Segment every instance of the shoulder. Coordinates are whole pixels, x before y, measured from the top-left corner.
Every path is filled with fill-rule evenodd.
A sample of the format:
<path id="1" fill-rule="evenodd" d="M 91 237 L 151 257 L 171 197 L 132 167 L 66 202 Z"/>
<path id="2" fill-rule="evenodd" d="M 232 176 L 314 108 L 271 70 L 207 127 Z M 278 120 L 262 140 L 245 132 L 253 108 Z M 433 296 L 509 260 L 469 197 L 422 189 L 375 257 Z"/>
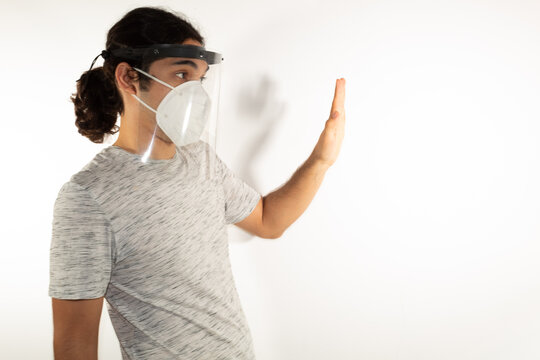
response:
<path id="1" fill-rule="evenodd" d="M 217 171 L 221 173 L 224 166 L 226 166 L 222 159 L 218 156 L 215 149 L 205 141 L 200 140 L 198 141 L 178 148 L 178 150 L 186 156 L 192 161 L 200 165 L 208 161 L 210 162 L 211 166 L 215 166 Z"/>
<path id="2" fill-rule="evenodd" d="M 202 140 L 199 140 L 199 141 L 182 146 L 178 148 L 179 151 L 187 153 L 191 155 L 195 155 L 203 153 L 208 153 L 214 156 L 215 156 L 215 152 L 213 148 L 206 142 Z"/>
<path id="3" fill-rule="evenodd" d="M 98 153 L 86 164 L 78 171 L 71 176 L 61 187 L 58 193 L 55 205 L 55 210 L 65 206 L 69 208 L 78 204 L 85 203 L 89 203 L 93 201 L 92 193 L 94 188 L 98 187 L 100 182 L 107 177 L 107 173 L 113 171 L 112 166 L 114 162 L 108 148 L 104 148 Z"/>
<path id="4" fill-rule="evenodd" d="M 72 179 L 63 184 L 58 193 L 54 206 L 54 210 L 55 214 L 67 212 L 68 213 L 81 210 L 95 205 L 95 201 L 87 188 L 76 182 Z"/>
<path id="5" fill-rule="evenodd" d="M 80 190 L 84 189 L 89 190 L 110 177 L 111 174 L 119 173 L 122 169 L 123 165 L 118 156 L 113 150 L 111 146 L 104 148 L 99 152 L 86 164 L 77 172 L 71 176 L 67 186 L 72 189 L 79 188 Z"/>

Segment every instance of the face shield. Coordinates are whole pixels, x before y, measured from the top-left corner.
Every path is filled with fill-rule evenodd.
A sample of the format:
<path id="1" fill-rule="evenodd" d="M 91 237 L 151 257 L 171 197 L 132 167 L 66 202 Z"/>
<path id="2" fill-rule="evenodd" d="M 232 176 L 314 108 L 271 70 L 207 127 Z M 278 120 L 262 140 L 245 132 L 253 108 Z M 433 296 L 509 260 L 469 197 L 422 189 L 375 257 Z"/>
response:
<path id="1" fill-rule="evenodd" d="M 150 156 L 154 147 L 159 140 L 165 143 L 174 143 L 177 151 L 188 150 L 191 157 L 195 157 L 204 178 L 209 179 L 215 176 L 216 166 L 214 157 L 216 145 L 220 81 L 220 69 L 222 58 L 220 54 L 206 50 L 202 47 L 191 45 L 167 44 L 157 44 L 141 48 L 123 48 L 112 50 L 111 55 L 123 58 L 142 60 L 147 63 L 155 60 L 167 58 L 166 64 L 168 77 L 160 79 L 136 67 L 132 68 L 142 77 L 146 77 L 157 84 L 152 84 L 153 88 L 162 87 L 158 92 L 166 94 L 157 105 L 150 104 L 148 100 L 132 94 L 144 108 L 154 113 L 152 122 L 141 122 L 138 126 L 138 138 L 139 150 L 143 152 L 141 161 L 146 162 Z"/>

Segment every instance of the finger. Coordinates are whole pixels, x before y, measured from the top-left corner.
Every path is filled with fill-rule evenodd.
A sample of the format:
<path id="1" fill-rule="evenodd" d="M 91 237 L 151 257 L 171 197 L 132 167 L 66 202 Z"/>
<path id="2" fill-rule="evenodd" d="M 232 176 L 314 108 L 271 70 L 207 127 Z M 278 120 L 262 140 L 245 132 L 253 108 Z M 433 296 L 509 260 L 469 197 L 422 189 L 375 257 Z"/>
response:
<path id="1" fill-rule="evenodd" d="M 336 80 L 336 83 L 334 96 L 331 109 L 331 116 L 336 110 L 340 113 L 344 111 L 345 93 L 345 80 L 346 79 L 342 78 Z"/>

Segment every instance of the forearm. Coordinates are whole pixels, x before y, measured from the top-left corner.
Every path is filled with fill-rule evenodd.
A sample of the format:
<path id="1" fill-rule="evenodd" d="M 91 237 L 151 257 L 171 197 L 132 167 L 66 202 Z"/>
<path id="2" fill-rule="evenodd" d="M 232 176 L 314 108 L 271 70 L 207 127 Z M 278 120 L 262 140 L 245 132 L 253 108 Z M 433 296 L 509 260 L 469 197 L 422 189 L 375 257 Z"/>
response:
<path id="1" fill-rule="evenodd" d="M 321 162 L 313 160 L 311 156 L 297 169 L 290 179 L 283 186 L 267 195 L 263 199 L 263 221 L 264 227 L 268 229 L 269 233 L 280 235 L 293 223 L 297 220 L 308 207 L 318 190 L 329 167 Z"/>

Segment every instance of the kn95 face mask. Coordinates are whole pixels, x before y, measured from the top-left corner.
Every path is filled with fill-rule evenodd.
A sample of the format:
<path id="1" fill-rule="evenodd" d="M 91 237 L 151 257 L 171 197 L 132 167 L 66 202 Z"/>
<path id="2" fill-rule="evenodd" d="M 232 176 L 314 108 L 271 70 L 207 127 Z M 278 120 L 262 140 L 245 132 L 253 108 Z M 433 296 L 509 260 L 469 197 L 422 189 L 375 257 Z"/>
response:
<path id="1" fill-rule="evenodd" d="M 157 124 L 170 139 L 173 143 L 179 147 L 195 142 L 199 140 L 207 123 L 211 106 L 211 101 L 200 80 L 187 81 L 175 87 L 172 86 L 137 68 L 133 68 L 137 71 L 165 86 L 171 89 L 158 105 L 157 109 L 152 108 L 134 94 L 132 94 L 141 104 L 156 114 L 156 120 Z"/>

